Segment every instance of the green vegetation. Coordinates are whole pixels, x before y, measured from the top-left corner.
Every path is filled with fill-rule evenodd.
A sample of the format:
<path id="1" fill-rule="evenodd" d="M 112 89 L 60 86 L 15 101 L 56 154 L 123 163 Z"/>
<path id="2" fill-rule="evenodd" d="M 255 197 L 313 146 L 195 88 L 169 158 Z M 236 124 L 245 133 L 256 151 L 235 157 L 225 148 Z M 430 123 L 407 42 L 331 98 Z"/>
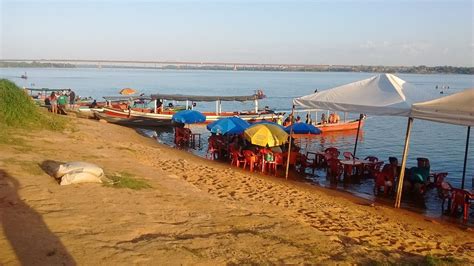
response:
<path id="1" fill-rule="evenodd" d="M 423 265 L 428 265 L 432 266 L 439 265 L 462 265 L 462 262 L 452 257 L 437 257 L 430 255 L 428 255 L 424 257 Z"/>
<path id="2" fill-rule="evenodd" d="M 136 179 L 132 174 L 125 172 L 120 172 L 122 173 L 117 173 L 111 176 L 106 176 L 112 181 L 108 183 L 105 183 L 105 186 L 117 188 L 127 188 L 135 190 L 139 190 L 149 188 L 151 188 L 151 184 L 150 186 L 145 180 L 141 179 Z"/>
<path id="3" fill-rule="evenodd" d="M 32 61 L 34 62 L 0 62 L 0 67 L 5 68 L 11 67 L 26 68 L 75 68 L 76 66 L 72 64 L 64 63 L 44 63 L 38 62 Z"/>
<path id="4" fill-rule="evenodd" d="M 66 118 L 51 114 L 35 105 L 34 101 L 23 90 L 19 88 L 12 82 L 5 79 L 0 79 L 0 131 L 6 131 L 3 129 L 10 128 L 35 129 L 45 129 L 57 131 L 61 131 L 65 129 L 67 125 L 67 120 Z"/>

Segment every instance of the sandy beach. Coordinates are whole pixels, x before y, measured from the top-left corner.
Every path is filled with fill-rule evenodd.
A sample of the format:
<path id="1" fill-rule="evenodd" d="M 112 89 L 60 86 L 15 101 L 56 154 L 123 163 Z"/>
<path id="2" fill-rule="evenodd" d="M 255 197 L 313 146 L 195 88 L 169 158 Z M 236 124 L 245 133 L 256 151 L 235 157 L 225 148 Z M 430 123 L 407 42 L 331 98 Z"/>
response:
<path id="1" fill-rule="evenodd" d="M 249 173 L 223 163 L 213 162 L 161 144 L 137 134 L 134 130 L 97 121 L 71 118 L 75 129 L 60 133 L 47 131 L 33 132 L 18 131 L 17 135 L 22 141 L 0 144 L 0 220 L 2 227 L 0 235 L 0 264 L 10 265 L 97 264 L 221 264 L 262 263 L 368 264 L 376 262 L 426 264 L 433 262 L 466 264 L 474 264 L 474 233 L 472 229 L 427 219 L 421 215 L 380 205 L 339 192 L 324 189 L 295 181 Z M 102 166 L 107 175 L 126 173 L 147 181 L 153 188 L 139 190 L 121 189 L 95 184 L 84 184 L 61 186 L 40 167 L 49 162 L 63 162 L 86 161 Z"/>

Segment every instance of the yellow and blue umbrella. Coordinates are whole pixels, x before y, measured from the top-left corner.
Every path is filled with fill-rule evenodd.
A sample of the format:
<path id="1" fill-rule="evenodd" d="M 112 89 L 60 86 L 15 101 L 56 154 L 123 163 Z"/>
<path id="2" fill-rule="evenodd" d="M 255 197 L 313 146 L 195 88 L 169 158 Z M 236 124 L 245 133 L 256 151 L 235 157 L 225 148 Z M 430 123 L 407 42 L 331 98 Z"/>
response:
<path id="1" fill-rule="evenodd" d="M 250 141 L 252 144 L 263 147 L 273 147 L 282 145 L 288 142 L 288 135 L 279 125 L 275 125 L 264 123 L 256 124 L 251 126 L 244 131 L 244 135 L 246 139 Z"/>

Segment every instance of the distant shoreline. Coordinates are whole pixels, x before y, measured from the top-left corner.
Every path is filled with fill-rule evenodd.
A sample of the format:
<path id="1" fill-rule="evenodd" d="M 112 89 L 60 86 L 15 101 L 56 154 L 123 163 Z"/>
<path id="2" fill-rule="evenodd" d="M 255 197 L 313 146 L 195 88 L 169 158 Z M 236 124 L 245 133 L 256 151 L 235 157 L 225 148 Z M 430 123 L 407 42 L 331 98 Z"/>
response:
<path id="1" fill-rule="evenodd" d="M 132 69 L 147 69 L 180 70 L 214 70 L 237 71 L 262 71 L 285 72 L 357 72 L 380 73 L 398 73 L 421 74 L 463 74 L 474 75 L 474 67 L 435 66 L 377 66 L 349 65 L 345 66 L 341 65 L 329 65 L 315 66 L 305 65 L 297 66 L 283 65 L 279 66 L 271 65 L 267 66 L 263 65 L 253 66 L 207 65 L 171 65 L 149 66 L 143 66 L 131 65 L 127 66 L 121 65 L 103 65 L 60 63 L 21 62 L 0 62 L 0 68 L 109 68 Z"/>

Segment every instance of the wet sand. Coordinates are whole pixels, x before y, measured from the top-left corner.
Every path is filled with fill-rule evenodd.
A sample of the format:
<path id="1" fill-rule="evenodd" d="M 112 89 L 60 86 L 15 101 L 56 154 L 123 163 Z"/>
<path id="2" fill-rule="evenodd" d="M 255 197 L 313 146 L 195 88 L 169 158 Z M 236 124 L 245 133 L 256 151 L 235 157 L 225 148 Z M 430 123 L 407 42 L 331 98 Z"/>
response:
<path id="1" fill-rule="evenodd" d="M 0 219 L 3 229 L 0 234 L 0 262 L 6 264 L 54 264 L 64 262 L 68 264 L 146 264 L 169 263 L 183 264 L 236 263 L 306 263 L 341 264 L 381 262 L 400 263 L 427 263 L 433 257 L 465 264 L 474 264 L 474 233 L 471 229 L 426 219 L 421 215 L 380 205 L 343 193 L 270 176 L 254 174 L 162 145 L 139 135 L 131 129 L 89 120 L 72 119 L 75 129 L 62 134 L 51 132 L 19 132 L 26 143 L 0 145 Z M 142 190 L 118 189 L 95 184 L 61 186 L 39 167 L 46 161 L 88 161 L 103 167 L 107 175 L 125 171 L 147 180 L 153 188 Z"/>

